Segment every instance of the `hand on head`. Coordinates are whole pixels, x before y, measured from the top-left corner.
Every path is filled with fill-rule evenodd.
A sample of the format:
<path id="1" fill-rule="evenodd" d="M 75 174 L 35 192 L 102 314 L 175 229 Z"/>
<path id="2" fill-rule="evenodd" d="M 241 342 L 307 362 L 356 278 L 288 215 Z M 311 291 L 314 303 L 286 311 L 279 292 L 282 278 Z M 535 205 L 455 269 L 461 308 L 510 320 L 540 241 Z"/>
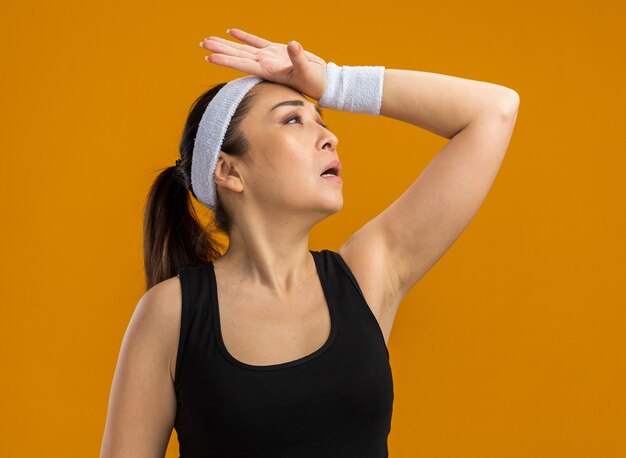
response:
<path id="1" fill-rule="evenodd" d="M 228 34 L 245 44 L 238 43 L 213 36 L 208 37 L 201 42 L 200 46 L 215 53 L 206 57 L 207 62 L 227 67 L 277 83 L 287 85 L 313 99 L 318 100 L 322 97 L 327 84 L 326 63 L 323 59 L 303 49 L 301 45 L 294 41 L 286 45 L 272 42 L 238 29 L 229 29 Z"/>

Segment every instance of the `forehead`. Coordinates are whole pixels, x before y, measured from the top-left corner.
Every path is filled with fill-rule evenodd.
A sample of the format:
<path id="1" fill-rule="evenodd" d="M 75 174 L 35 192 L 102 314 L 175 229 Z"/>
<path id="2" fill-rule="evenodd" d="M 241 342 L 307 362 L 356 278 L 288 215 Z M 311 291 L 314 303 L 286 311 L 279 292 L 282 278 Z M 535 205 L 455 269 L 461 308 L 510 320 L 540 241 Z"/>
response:
<path id="1" fill-rule="evenodd" d="M 253 109 L 258 117 L 266 117 L 278 114 L 290 107 L 301 107 L 307 110 L 313 109 L 322 117 L 322 112 L 318 106 L 312 102 L 299 92 L 288 86 L 274 83 L 257 84 L 253 89 L 256 101 Z"/>

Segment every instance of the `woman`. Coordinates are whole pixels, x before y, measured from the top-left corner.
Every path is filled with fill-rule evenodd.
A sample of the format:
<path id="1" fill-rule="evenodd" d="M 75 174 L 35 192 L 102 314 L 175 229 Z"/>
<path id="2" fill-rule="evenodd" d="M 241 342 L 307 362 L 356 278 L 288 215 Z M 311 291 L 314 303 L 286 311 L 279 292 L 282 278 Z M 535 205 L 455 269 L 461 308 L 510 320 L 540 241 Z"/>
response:
<path id="1" fill-rule="evenodd" d="M 407 293 L 443 255 L 473 218 L 495 179 L 510 140 L 519 104 L 517 92 L 499 85 L 426 72 L 368 67 L 339 67 L 303 50 L 299 43 L 277 44 L 235 28 L 227 32 L 243 44 L 212 36 L 200 45 L 213 52 L 207 60 L 251 75 L 216 86 L 198 99 L 189 114 L 181 144 L 181 158 L 158 177 L 149 195 L 145 223 L 145 261 L 147 291 L 139 301 L 123 341 L 113 382 L 101 453 L 103 457 L 163 456 L 174 426 L 183 457 L 386 457 L 393 401 L 393 387 L 387 344 L 399 304 Z M 318 100 L 321 106 L 401 120 L 450 139 L 413 183 L 395 202 L 348 238 L 337 251 L 307 249 L 311 227 L 343 208 L 342 184 L 336 137 L 324 124 L 320 109 L 310 99 Z M 189 194 L 215 212 L 215 225 L 229 236 L 228 251 L 196 220 Z M 393 160 L 393 153 L 380 144 L 381 160 Z"/>

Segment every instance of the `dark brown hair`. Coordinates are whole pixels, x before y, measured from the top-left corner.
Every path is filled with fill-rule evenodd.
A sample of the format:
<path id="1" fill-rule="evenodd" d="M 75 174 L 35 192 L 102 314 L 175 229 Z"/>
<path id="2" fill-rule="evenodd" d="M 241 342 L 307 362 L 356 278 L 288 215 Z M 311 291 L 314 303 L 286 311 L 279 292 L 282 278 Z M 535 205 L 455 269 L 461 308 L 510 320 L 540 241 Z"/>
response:
<path id="1" fill-rule="evenodd" d="M 198 218 L 191 196 L 197 199 L 191 186 L 191 169 L 194 141 L 201 118 L 209 103 L 226 83 L 220 83 L 211 88 L 195 100 L 189 112 L 184 128 L 179 148 L 180 152 L 180 163 L 178 167 L 173 165 L 162 170 L 156 178 L 149 191 L 144 212 L 143 231 L 143 247 L 146 290 L 163 281 L 176 275 L 181 267 L 196 266 L 219 258 L 226 247 L 215 237 L 215 231 L 229 233 L 232 221 L 222 204 L 218 196 L 213 221 L 205 227 Z M 248 142 L 240 128 L 241 120 L 249 113 L 255 95 L 249 91 L 238 106 L 227 129 L 221 149 L 224 153 L 239 157 L 245 156 L 248 150 Z"/>

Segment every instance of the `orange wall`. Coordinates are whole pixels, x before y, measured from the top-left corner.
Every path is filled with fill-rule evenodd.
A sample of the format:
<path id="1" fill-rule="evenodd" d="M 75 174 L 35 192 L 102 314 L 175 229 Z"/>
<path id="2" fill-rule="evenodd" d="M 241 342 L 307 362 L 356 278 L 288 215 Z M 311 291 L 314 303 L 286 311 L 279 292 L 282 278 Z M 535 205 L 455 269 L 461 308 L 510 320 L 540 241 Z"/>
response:
<path id="1" fill-rule="evenodd" d="M 400 307 L 389 345 L 396 391 L 390 444 L 390 457 L 471 458 L 626 457 L 626 313 L 624 296 L 626 151 L 623 138 L 625 90 L 626 7 L 619 1 L 441 2 L 320 2 L 308 3 L 112 1 L 99 3 L 23 1 L 5 3 L 0 20 L 1 230 L 1 327 L 2 457 L 82 457 L 99 455 L 111 382 L 123 334 L 143 289 L 141 221 L 145 195 L 160 168 L 173 165 L 185 117 L 193 100 L 211 85 L 245 75 L 204 61 L 198 41 L 213 34 L 226 38 L 225 29 L 233 26 L 281 43 L 294 39 L 327 61 L 350 65 L 372 65 L 428 71 L 501 84 L 515 89 L 522 97 L 516 127 L 503 166 L 483 206 L 457 242 L 410 293 Z M 344 210 L 313 229 L 311 249 L 336 249 L 354 231 L 385 208 L 409 186 L 447 140 L 396 120 L 326 110 L 326 121 L 340 139 L 339 151 L 344 167 Z M 166 457 L 178 456 L 175 432 Z"/>

